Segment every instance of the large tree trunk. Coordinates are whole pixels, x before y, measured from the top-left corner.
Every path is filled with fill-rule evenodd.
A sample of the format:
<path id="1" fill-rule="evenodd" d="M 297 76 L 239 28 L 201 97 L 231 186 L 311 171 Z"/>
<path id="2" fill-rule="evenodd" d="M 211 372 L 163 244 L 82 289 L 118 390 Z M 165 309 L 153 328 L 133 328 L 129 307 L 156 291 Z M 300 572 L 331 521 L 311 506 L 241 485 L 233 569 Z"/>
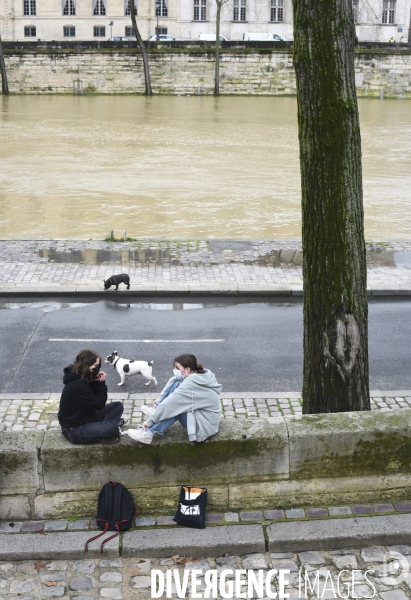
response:
<path id="1" fill-rule="evenodd" d="M 140 33 L 138 29 L 137 24 L 134 7 L 134 0 L 131 0 L 131 12 L 130 10 L 132 24 L 133 28 L 137 41 L 137 42 L 142 54 L 144 70 L 145 80 L 145 95 L 150 96 L 152 95 L 151 81 L 150 74 L 147 50 L 145 46 Z"/>
<path id="2" fill-rule="evenodd" d="M 222 0 L 216 0 L 217 7 L 216 22 L 216 31 L 215 54 L 215 79 L 214 96 L 220 96 L 219 83 L 219 77 L 220 55 L 220 22 L 221 16 Z"/>
<path id="3" fill-rule="evenodd" d="M 294 63 L 296 71 L 302 193 L 302 214 L 304 305 L 304 349 L 303 414 L 366 410 L 370 410 L 368 364 L 368 309 L 366 291 L 366 252 L 364 238 L 360 132 L 354 73 L 354 54 L 355 32 L 352 11 L 352 0 L 293 0 L 294 16 Z"/>
<path id="4" fill-rule="evenodd" d="M 3 50 L 2 46 L 1 35 L 0 36 L 0 68 L 2 83 L 2 94 L 7 95 L 9 94 L 7 76 L 4 59 Z"/>

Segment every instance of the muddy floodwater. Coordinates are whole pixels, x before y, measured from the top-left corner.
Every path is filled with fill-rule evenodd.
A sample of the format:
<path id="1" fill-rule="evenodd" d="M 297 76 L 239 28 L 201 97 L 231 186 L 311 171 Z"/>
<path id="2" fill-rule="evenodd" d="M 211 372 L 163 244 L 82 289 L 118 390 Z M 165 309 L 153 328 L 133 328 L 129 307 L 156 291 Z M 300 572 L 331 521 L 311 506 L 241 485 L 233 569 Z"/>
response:
<path id="1" fill-rule="evenodd" d="M 125 229 L 129 237 L 285 239 L 301 237 L 300 188 L 296 99 L 276 97 L 164 97 L 105 96 L 91 97 L 69 96 L 14 96 L 0 99 L 0 239 L 37 238 L 104 239 L 112 229 L 118 238 Z M 366 238 L 376 240 L 411 239 L 411 101 L 360 99 Z"/>

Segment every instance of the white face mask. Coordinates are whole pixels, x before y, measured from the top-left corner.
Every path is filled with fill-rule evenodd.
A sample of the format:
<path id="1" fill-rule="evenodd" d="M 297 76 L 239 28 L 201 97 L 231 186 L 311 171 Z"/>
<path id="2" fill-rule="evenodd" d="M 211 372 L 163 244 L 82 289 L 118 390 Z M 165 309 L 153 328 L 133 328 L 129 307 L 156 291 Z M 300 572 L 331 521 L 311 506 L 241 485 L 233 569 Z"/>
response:
<path id="1" fill-rule="evenodd" d="M 184 377 L 184 375 L 182 375 L 181 371 L 177 369 L 173 369 L 173 373 L 176 379 L 178 380 L 182 380 Z"/>

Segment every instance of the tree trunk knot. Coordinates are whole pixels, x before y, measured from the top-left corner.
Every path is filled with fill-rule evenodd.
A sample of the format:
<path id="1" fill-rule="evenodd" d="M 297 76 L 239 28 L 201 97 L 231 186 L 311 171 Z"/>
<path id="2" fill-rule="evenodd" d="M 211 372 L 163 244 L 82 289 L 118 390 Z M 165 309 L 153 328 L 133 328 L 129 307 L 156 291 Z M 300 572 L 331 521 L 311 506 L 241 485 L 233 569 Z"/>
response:
<path id="1" fill-rule="evenodd" d="M 335 367 L 343 380 L 350 375 L 356 362 L 356 360 L 360 347 L 360 331 L 355 317 L 351 314 L 339 314 L 333 322 L 327 325 L 327 329 L 323 334 L 323 352 L 326 368 L 330 364 Z"/>

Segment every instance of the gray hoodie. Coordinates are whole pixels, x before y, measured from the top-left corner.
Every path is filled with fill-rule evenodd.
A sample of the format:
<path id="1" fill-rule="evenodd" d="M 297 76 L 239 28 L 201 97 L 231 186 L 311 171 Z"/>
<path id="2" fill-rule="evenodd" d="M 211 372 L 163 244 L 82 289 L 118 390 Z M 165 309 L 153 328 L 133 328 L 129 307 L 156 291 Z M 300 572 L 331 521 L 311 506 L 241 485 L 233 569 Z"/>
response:
<path id="1" fill-rule="evenodd" d="M 160 403 L 156 406 L 155 410 L 146 421 L 149 426 L 172 417 L 187 413 L 187 429 L 189 440 L 200 442 L 217 433 L 221 416 L 221 409 L 219 396 L 223 387 L 218 383 L 214 374 L 210 370 L 206 370 L 204 374 L 194 373 L 184 378 L 180 386 Z M 161 393 L 161 397 L 176 380 L 172 376 Z"/>

